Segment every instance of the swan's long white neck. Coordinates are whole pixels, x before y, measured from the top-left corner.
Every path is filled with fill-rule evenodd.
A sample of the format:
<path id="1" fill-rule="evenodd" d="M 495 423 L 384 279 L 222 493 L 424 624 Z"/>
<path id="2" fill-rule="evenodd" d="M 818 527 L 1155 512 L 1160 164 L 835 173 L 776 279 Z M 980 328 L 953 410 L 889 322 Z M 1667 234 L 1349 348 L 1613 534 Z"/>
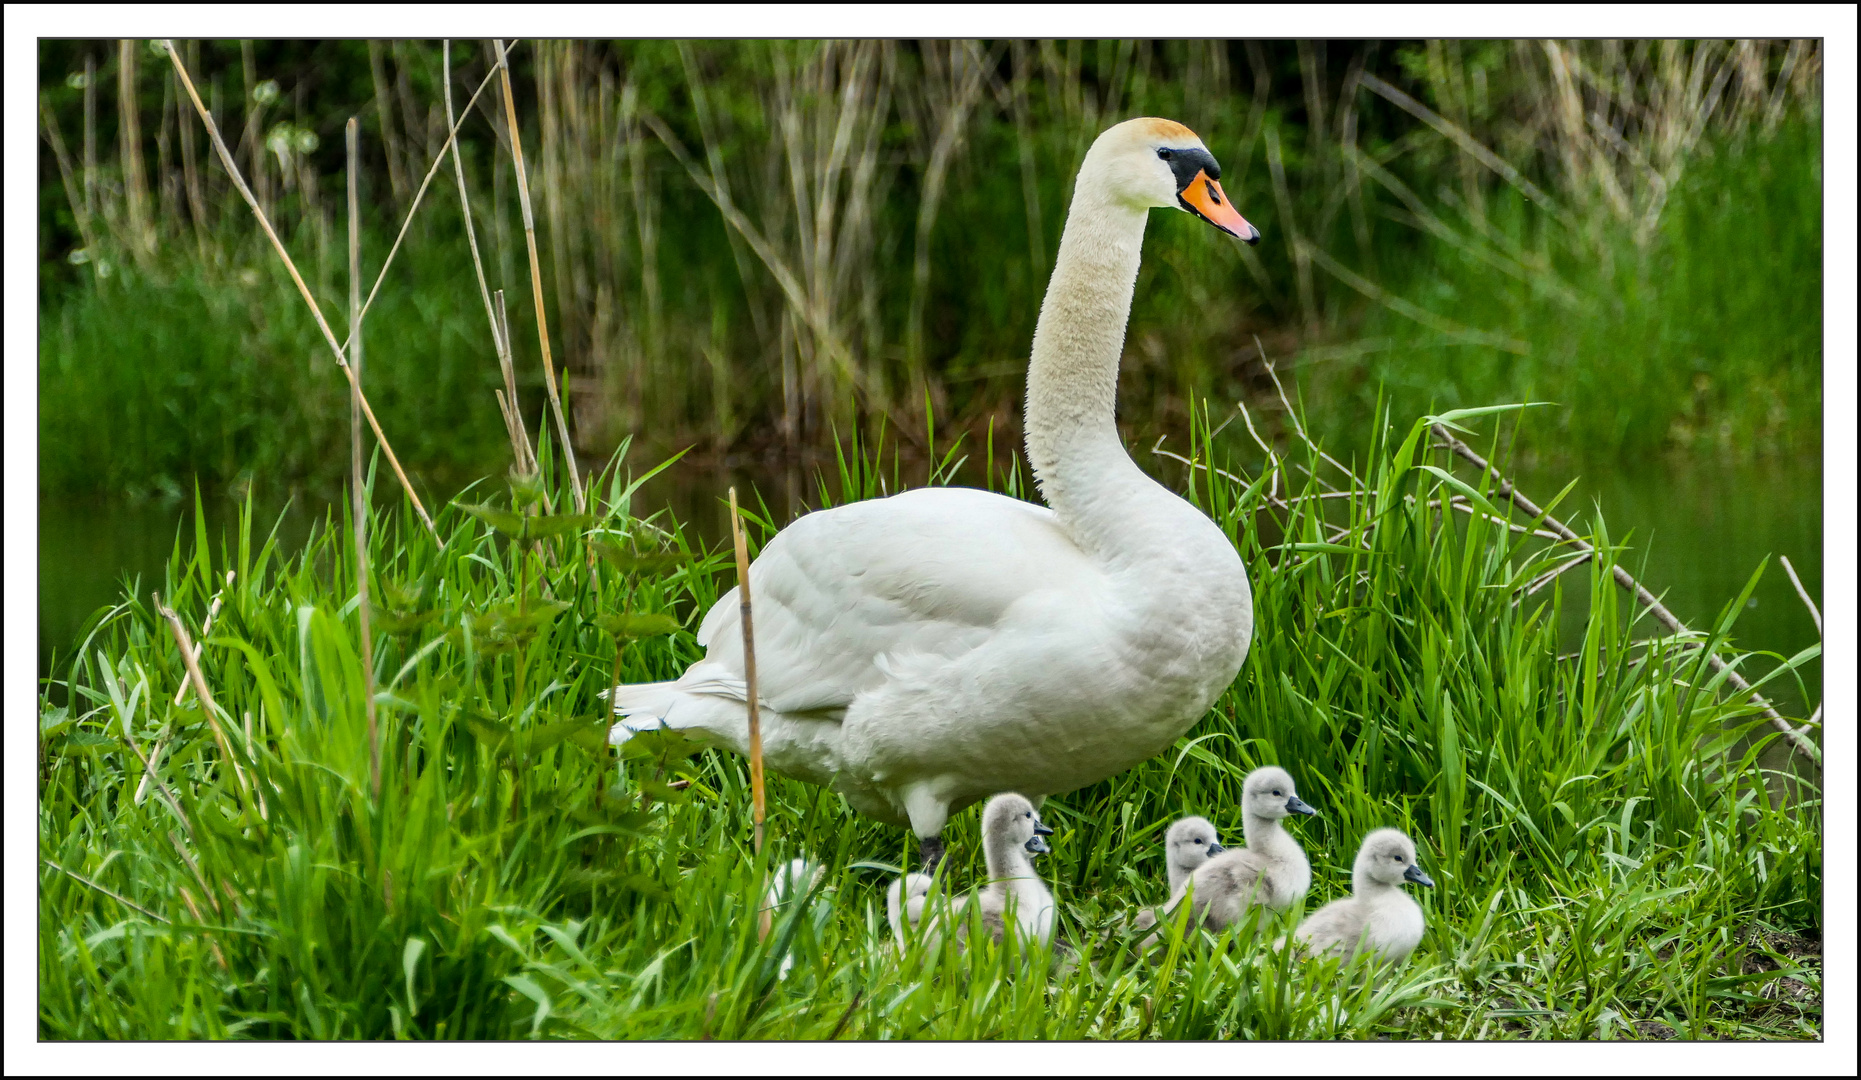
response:
<path id="1" fill-rule="evenodd" d="M 1081 172 L 1033 340 L 1027 390 L 1025 434 L 1028 457 L 1043 496 L 1083 548 L 1105 556 L 1118 546 L 1114 532 L 1121 520 L 1130 520 L 1130 502 L 1152 492 L 1168 494 L 1142 473 L 1123 448 L 1114 419 L 1119 364 L 1139 266 L 1148 210 L 1114 199 L 1106 191 L 1090 155 Z"/>

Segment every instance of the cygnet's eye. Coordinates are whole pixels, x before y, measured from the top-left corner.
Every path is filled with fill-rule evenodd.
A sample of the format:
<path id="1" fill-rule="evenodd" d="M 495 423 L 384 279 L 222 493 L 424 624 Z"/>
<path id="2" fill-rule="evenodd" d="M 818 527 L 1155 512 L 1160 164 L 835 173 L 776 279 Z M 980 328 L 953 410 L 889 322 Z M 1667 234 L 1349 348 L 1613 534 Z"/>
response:
<path id="1" fill-rule="evenodd" d="M 1169 148 L 1159 148 L 1156 155 L 1161 159 L 1167 161 L 1173 157 L 1173 151 Z"/>
<path id="2" fill-rule="evenodd" d="M 1391 857 L 1399 863 L 1405 862 L 1405 857 L 1400 854 L 1396 854 Z"/>
<path id="3" fill-rule="evenodd" d="M 1192 841 L 1196 844 L 1200 845 L 1206 842 L 1201 838 L 1196 838 Z"/>
<path id="4" fill-rule="evenodd" d="M 1031 819 L 1033 815 L 1031 811 L 1024 814 L 1024 817 Z"/>
<path id="5" fill-rule="evenodd" d="M 1284 793 L 1279 789 L 1274 789 L 1272 793 L 1274 797 L 1279 797 Z"/>

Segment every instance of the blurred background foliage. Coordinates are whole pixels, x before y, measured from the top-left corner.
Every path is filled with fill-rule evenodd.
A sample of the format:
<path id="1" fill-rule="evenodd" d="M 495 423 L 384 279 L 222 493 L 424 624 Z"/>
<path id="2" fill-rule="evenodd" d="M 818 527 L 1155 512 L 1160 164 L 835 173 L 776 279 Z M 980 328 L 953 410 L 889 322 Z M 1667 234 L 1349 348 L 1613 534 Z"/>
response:
<path id="1" fill-rule="evenodd" d="M 1351 447 L 1382 393 L 1400 414 L 1506 400 L 1552 401 L 1520 430 L 1519 450 L 1537 461 L 1613 460 L 1671 452 L 1739 458 L 1821 453 L 1821 45 L 1809 41 L 1590 42 L 1114 41 L 520 42 L 511 54 L 555 357 L 569 372 L 574 437 L 595 453 L 632 434 L 641 447 L 738 458 L 807 459 L 842 434 L 933 408 L 945 430 L 1016 432 L 1025 356 L 1079 161 L 1099 130 L 1133 114 L 1169 115 L 1198 131 L 1222 165 L 1224 187 L 1265 238 L 1249 250 L 1180 215 L 1156 213 L 1127 341 L 1120 418 L 1133 440 L 1186 430 L 1192 401 L 1277 408 L 1265 362 L 1292 372 L 1324 438 Z M 258 478 L 332 488 L 344 468 L 346 392 L 310 317 L 214 155 L 165 57 L 147 41 L 41 42 L 40 490 L 145 495 L 202 484 L 235 493 Z M 447 133 L 442 43 L 297 40 L 177 42 L 222 132 L 334 325 L 345 306 L 342 124 L 363 123 L 364 274 L 371 282 Z M 509 445 L 492 391 L 500 379 L 448 162 L 434 178 L 368 323 L 367 387 L 398 454 L 429 476 L 478 475 L 502 465 Z M 501 92 L 495 80 L 462 121 L 459 139 L 487 278 L 509 296 L 523 408 L 534 432 L 545 405 L 521 220 Z M 463 109 L 494 63 L 490 42 L 452 43 L 453 108 Z"/>

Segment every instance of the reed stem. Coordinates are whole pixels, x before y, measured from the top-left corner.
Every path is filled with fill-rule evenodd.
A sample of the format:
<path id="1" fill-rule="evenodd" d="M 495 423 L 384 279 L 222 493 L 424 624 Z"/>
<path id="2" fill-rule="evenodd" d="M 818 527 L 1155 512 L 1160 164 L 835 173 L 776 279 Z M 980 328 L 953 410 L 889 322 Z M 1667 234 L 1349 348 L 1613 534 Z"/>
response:
<path id="1" fill-rule="evenodd" d="M 739 585 L 739 596 L 744 652 L 751 789 L 752 789 L 755 850 L 761 854 L 764 838 L 765 804 L 764 773 L 753 635 L 750 578 L 750 564 L 745 535 L 742 528 L 736 490 L 733 485 L 729 490 L 731 528 Z"/>
<path id="2" fill-rule="evenodd" d="M 550 347 L 533 212 L 523 156 L 520 132 L 509 75 L 508 54 L 502 40 L 494 40 L 499 62 L 498 70 L 502 85 L 527 248 L 542 360 L 552 409 L 566 462 L 577 512 L 586 513 L 586 496 L 580 479 L 563 409 Z"/>
<path id="3" fill-rule="evenodd" d="M 361 386 L 363 355 L 360 253 L 361 231 L 359 204 L 359 123 L 354 116 L 346 124 L 348 225 L 349 306 L 349 357 L 353 376 L 351 380 L 351 477 L 358 611 L 364 684 L 364 703 L 369 751 L 371 791 L 378 801 L 381 786 L 380 745 L 375 698 L 376 688 L 369 606 L 367 526 L 368 505 L 363 472 L 363 448 L 361 414 Z"/>
<path id="4" fill-rule="evenodd" d="M 357 402 L 387 459 L 427 530 L 443 548 L 444 542 L 401 465 L 372 410 L 347 359 L 316 302 L 258 201 L 245 181 L 212 116 L 203 103 L 196 88 L 171 40 L 164 40 L 163 45 L 191 99 L 230 178 L 253 212 L 263 230 L 281 259 L 318 325 L 340 368 L 350 383 Z"/>

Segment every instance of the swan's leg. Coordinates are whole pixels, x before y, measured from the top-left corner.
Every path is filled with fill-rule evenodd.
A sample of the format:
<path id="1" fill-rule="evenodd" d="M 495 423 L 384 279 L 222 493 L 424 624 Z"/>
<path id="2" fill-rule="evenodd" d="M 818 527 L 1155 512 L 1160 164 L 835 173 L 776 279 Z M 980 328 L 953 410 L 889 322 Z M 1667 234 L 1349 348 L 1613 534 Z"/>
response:
<path id="1" fill-rule="evenodd" d="M 948 816 L 948 802 L 927 783 L 911 786 L 904 794 L 905 809 L 913 831 L 920 843 L 920 854 L 924 872 L 933 874 L 946 849 L 940 835 Z"/>

